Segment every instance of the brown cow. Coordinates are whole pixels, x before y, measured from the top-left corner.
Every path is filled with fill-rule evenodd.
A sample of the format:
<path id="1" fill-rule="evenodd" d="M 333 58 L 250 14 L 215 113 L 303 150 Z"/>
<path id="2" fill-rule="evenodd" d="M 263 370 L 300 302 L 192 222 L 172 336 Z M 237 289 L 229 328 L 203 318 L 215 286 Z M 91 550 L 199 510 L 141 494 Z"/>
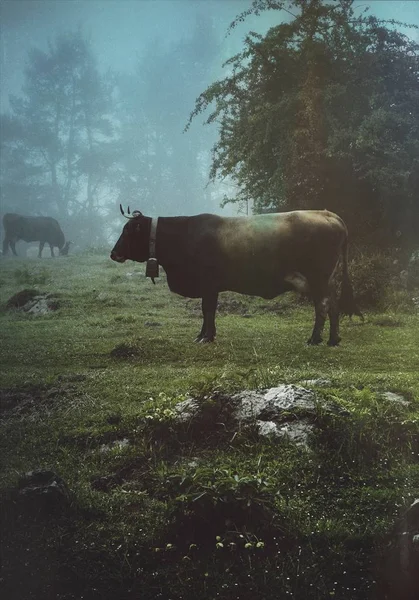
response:
<path id="1" fill-rule="evenodd" d="M 313 299 L 315 310 L 315 324 L 308 344 L 319 344 L 327 315 L 330 321 L 329 345 L 334 346 L 339 343 L 339 313 L 362 316 L 355 302 L 348 274 L 348 231 L 340 216 L 328 211 L 302 210 L 298 211 L 241 217 L 225 217 L 209 214 L 192 216 L 149 218 L 136 211 L 130 217 L 110 255 L 114 261 L 123 262 L 128 259 L 140 262 L 148 261 L 148 267 L 155 268 L 159 264 L 164 268 L 170 290 L 189 298 L 202 298 L 203 326 L 195 341 L 212 342 L 216 335 L 215 315 L 219 293 L 227 290 L 270 299 L 290 290 L 309 293 Z M 339 303 L 336 298 L 334 275 L 340 255 L 342 255 L 342 288 Z"/>

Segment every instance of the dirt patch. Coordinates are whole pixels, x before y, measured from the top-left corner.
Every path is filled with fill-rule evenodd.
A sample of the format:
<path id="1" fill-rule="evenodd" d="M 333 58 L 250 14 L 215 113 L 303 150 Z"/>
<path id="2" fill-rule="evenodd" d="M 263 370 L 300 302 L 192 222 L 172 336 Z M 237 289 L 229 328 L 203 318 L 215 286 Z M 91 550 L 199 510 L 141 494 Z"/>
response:
<path id="1" fill-rule="evenodd" d="M 75 390 L 74 386 L 68 383 L 57 386 L 31 386 L 20 388 L 0 389 L 0 418 L 19 417 L 28 414 L 34 410 L 38 410 L 53 406 L 61 398 L 70 394 L 74 394 Z"/>
<path id="2" fill-rule="evenodd" d="M 120 486 L 126 488 L 130 488 L 134 487 L 140 490 L 148 490 L 151 486 L 151 478 L 150 461 L 145 457 L 139 457 L 126 464 L 117 471 L 104 476 L 91 478 L 91 485 L 93 489 L 104 492 L 108 492 L 115 487 Z"/>
<path id="3" fill-rule="evenodd" d="M 7 416 L 13 414 L 17 415 L 28 411 L 41 403 L 45 400 L 47 392 L 46 388 L 40 387 L 33 387 L 25 389 L 0 389 L 0 416 Z"/>
<path id="4" fill-rule="evenodd" d="M 141 350 L 138 346 L 131 344 L 121 343 L 115 347 L 111 350 L 110 355 L 113 358 L 120 359 L 124 359 L 137 357 L 141 355 Z"/>
<path id="5" fill-rule="evenodd" d="M 403 327 L 404 325 L 403 321 L 397 318 L 395 318 L 389 315 L 379 317 L 373 320 L 373 324 L 376 326 L 385 327 L 389 327 L 393 328 L 398 327 Z"/>
<path id="6" fill-rule="evenodd" d="M 47 314 L 58 310 L 60 304 L 56 295 L 49 293 L 41 293 L 37 290 L 33 289 L 24 289 L 11 297 L 6 304 L 7 308 L 21 311 L 30 314 L 38 316 Z"/>
<path id="7" fill-rule="evenodd" d="M 25 289 L 15 294 L 7 301 L 6 306 L 8 308 L 14 308 L 19 309 L 25 306 L 27 303 L 32 301 L 36 296 L 40 295 L 39 291 L 35 289 Z"/>

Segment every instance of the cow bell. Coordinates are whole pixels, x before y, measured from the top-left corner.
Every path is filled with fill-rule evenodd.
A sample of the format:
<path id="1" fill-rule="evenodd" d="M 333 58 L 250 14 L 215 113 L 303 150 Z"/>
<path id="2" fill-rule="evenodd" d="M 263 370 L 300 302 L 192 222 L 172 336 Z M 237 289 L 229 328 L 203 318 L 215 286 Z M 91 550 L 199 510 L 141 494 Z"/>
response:
<path id="1" fill-rule="evenodd" d="M 154 278 L 159 276 L 159 267 L 158 262 L 156 258 L 150 258 L 147 260 L 146 269 L 146 274 L 145 272 L 146 277 L 150 277 L 153 282 L 154 285 L 155 283 Z"/>

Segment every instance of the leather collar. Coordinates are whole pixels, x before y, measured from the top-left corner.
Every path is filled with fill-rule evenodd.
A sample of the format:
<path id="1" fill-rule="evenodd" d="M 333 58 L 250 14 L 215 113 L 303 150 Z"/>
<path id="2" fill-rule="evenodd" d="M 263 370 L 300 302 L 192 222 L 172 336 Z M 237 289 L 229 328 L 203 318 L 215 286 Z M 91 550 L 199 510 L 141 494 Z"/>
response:
<path id="1" fill-rule="evenodd" d="M 149 242 L 149 258 L 156 258 L 156 235 L 158 222 L 158 218 L 152 218 L 150 231 Z"/>

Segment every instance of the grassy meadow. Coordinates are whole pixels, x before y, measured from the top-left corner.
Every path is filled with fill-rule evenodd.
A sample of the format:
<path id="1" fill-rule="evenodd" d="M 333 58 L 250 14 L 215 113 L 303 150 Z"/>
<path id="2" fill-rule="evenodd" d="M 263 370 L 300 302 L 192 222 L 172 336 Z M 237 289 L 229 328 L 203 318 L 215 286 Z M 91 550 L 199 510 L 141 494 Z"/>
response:
<path id="1" fill-rule="evenodd" d="M 1 463 L 3 589 L 8 600 L 132 599 L 297 599 L 382 600 L 385 584 L 384 552 L 392 525 L 419 493 L 419 314 L 392 296 L 383 311 L 367 312 L 365 321 L 342 319 L 342 344 L 336 348 L 306 346 L 313 324 L 313 307 L 290 294 L 272 301 L 226 293 L 220 296 L 216 343 L 203 345 L 192 343 L 201 326 L 200 302 L 177 297 L 168 290 L 163 272 L 155 286 L 144 275 L 144 265 L 113 263 L 105 254 L 89 253 L 57 259 L 3 259 L 0 265 Z M 332 414 L 317 409 L 315 435 L 308 449 L 285 440 L 265 441 L 251 431 L 234 431 L 219 418 L 222 394 L 320 378 L 331 382 L 325 387 L 312 386 L 319 398 L 329 400 L 343 410 Z M 64 479 L 71 494 L 67 510 L 47 517 L 22 513 L 13 493 L 23 473 L 38 469 L 52 469 Z M 24 288 L 53 293 L 59 309 L 42 317 L 6 309 L 6 301 Z M 173 407 L 187 396 L 197 397 L 209 405 L 208 420 L 193 426 L 175 424 Z M 409 404 L 392 403 L 381 395 L 388 391 L 402 394 Z"/>

